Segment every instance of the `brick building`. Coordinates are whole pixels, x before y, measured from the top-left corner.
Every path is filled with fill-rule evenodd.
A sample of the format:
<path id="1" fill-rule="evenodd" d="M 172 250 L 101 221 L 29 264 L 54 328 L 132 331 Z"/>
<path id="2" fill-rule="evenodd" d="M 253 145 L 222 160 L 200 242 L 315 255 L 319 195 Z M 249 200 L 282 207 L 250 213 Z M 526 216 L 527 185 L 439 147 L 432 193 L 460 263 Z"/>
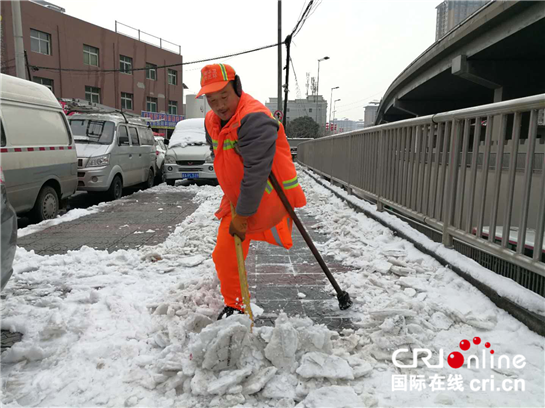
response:
<path id="1" fill-rule="evenodd" d="M 57 98 L 79 98 L 139 114 L 143 111 L 152 112 L 162 112 L 181 115 L 183 107 L 183 96 L 182 67 L 157 68 L 157 66 L 183 63 L 182 55 L 157 47 L 83 21 L 65 14 L 63 9 L 54 9 L 29 1 L 20 1 L 21 8 L 24 45 L 32 80 L 49 87 Z M 15 75 L 15 64 L 14 35 L 11 2 L 1 0 L 1 43 L 2 74 Z M 113 69 L 122 70 L 122 72 L 100 72 Z M 52 68 L 32 70 L 35 66 Z M 132 70 L 135 68 L 148 68 L 145 70 Z M 79 71 L 66 71 L 67 68 Z"/>

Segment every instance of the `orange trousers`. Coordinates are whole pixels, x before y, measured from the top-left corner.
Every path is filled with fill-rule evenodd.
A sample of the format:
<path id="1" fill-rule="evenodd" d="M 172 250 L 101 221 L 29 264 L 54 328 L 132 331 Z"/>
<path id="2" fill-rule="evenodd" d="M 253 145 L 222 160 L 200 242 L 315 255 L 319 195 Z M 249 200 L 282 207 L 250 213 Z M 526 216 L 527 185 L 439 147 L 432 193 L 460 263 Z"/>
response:
<path id="1" fill-rule="evenodd" d="M 220 227 L 219 227 L 216 246 L 212 254 L 224 299 L 225 305 L 241 310 L 243 309 L 243 301 L 241 291 L 235 245 L 234 237 L 229 234 L 229 227 L 231 220 L 231 215 L 227 215 L 221 219 Z M 244 259 L 247 257 L 251 240 L 264 241 L 274 245 L 281 246 L 287 249 L 291 248 L 293 244 L 291 235 L 292 229 L 292 221 L 289 217 L 285 217 L 280 223 L 271 229 L 264 232 L 256 233 L 246 234 L 246 238 L 242 243 Z"/>

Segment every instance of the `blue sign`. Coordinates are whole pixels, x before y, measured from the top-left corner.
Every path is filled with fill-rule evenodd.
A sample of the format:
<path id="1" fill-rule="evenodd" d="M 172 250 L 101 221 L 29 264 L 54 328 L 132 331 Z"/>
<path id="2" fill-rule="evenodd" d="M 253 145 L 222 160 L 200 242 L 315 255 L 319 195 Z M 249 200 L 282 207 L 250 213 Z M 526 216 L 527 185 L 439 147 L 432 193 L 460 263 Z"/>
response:
<path id="1" fill-rule="evenodd" d="M 160 128 L 175 128 L 176 124 L 185 118 L 181 115 L 177 115 L 162 113 L 142 111 L 140 116 L 151 119 L 147 122 L 151 127 Z"/>

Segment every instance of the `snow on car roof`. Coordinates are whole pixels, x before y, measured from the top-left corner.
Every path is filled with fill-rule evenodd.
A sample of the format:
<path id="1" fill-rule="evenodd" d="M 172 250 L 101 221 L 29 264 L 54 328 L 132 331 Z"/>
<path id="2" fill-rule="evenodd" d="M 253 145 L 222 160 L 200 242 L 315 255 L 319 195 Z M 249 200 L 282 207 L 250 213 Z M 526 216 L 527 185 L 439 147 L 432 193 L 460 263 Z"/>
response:
<path id="1" fill-rule="evenodd" d="M 204 120 L 202 117 L 197 119 L 188 119 L 178 122 L 172 135 L 170 140 L 169 147 L 179 146 L 184 147 L 193 144 L 202 144 L 206 143 Z"/>

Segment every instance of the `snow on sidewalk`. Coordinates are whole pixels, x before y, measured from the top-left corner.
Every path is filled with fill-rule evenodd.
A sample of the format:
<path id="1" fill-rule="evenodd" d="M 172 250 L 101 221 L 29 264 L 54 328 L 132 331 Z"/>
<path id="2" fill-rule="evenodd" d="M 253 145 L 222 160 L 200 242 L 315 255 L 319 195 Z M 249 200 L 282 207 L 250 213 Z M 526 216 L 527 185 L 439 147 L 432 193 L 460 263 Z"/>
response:
<path id="1" fill-rule="evenodd" d="M 17 234 L 18 238 L 21 238 L 34 233 L 39 232 L 51 227 L 67 222 L 72 221 L 91 214 L 98 213 L 111 203 L 104 202 L 85 209 L 73 209 L 62 215 L 55 217 L 57 218 L 42 221 L 42 222 L 36 224 L 32 224 L 26 227 L 19 229 Z"/>
<path id="2" fill-rule="evenodd" d="M 43 257 L 19 248 L 15 261 L 29 265 L 18 278 L 18 292 L 7 290 L 8 298 L 2 302 L 2 329 L 24 332 L 23 340 L 2 355 L 2 403 L 6 406 L 173 406 L 194 407 L 213 406 L 282 407 L 437 406 L 543 406 L 544 340 L 500 309 L 469 284 L 379 224 L 355 212 L 305 174 L 299 174 L 309 201 L 306 211 L 320 221 L 316 227 L 330 238 L 318 248 L 352 270 L 336 276 L 342 288 L 348 291 L 355 302 L 347 313 L 357 330 L 332 331 L 308 318 L 279 315 L 274 327 L 251 327 L 246 316 L 236 316 L 218 322 L 214 319 L 223 305 L 211 257 L 218 222 L 213 216 L 222 195 L 219 188 L 201 187 L 195 198 L 201 205 L 160 246 L 110 253 L 86 248 L 63 255 Z M 484 342 L 491 343 L 497 357 L 522 354 L 526 360 L 525 368 L 474 368 L 452 369 L 446 361 L 455 350 L 465 357 L 485 351 Z M 431 363 L 443 363 L 444 368 L 427 368 L 420 360 L 418 368 L 395 368 L 391 354 L 399 348 L 428 348 L 433 354 Z M 493 377 L 497 384 L 506 379 L 524 379 L 525 392 L 502 392 L 470 391 L 469 381 Z M 425 381 L 433 375 L 444 376 L 443 389 L 433 389 L 421 381 L 411 381 L 420 388 L 406 391 L 392 391 L 393 380 L 404 376 Z M 480 337 L 482 342 L 465 351 L 458 346 L 461 340 Z M 448 376 L 462 375 L 464 391 L 454 390 Z M 411 359 L 409 353 L 402 353 L 397 359 L 408 365 Z M 439 350 L 444 350 L 443 361 L 439 361 Z"/>

